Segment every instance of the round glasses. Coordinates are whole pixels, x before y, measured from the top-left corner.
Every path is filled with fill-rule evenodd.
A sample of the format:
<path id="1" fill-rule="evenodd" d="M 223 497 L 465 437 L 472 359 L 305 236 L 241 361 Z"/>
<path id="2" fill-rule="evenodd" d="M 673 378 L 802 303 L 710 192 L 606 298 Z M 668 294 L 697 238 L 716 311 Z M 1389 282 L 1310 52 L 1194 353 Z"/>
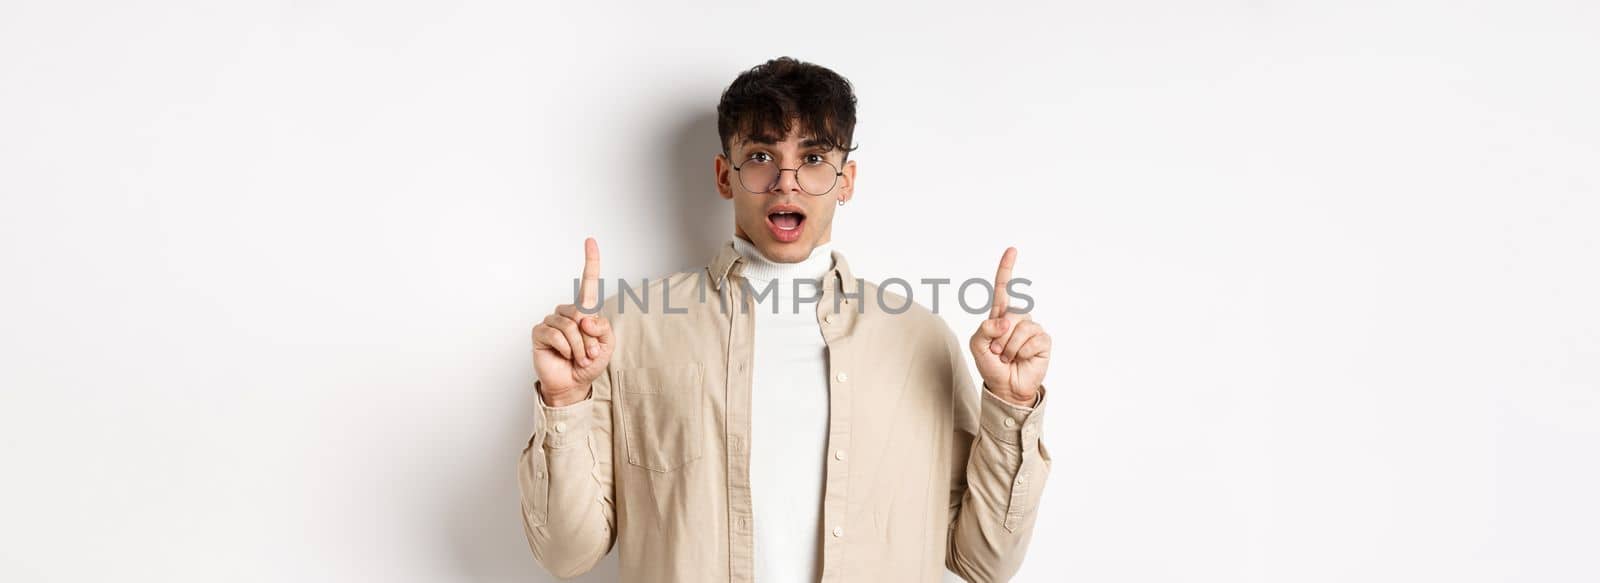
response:
<path id="1" fill-rule="evenodd" d="M 750 158 L 741 165 L 733 166 L 742 185 L 747 191 L 758 194 L 770 192 L 778 186 L 782 172 L 794 172 L 796 182 L 802 191 L 809 195 L 820 196 L 829 193 L 836 185 L 842 173 L 833 165 L 820 156 L 813 154 L 806 157 L 806 161 L 797 168 L 789 169 L 779 168 L 775 160 L 771 159 Z"/>

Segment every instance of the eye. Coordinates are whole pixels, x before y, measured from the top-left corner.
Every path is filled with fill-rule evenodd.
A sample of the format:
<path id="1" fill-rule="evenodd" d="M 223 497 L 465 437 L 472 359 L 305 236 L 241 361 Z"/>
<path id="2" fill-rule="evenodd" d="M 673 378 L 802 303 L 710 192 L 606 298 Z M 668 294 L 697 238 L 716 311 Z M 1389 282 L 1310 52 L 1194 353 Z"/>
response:
<path id="1" fill-rule="evenodd" d="M 769 163 L 772 161 L 772 157 L 766 152 L 758 152 L 751 154 L 747 160 L 759 163 Z"/>
<path id="2" fill-rule="evenodd" d="M 826 161 L 822 155 L 818 154 L 807 154 L 804 158 L 806 164 L 814 165 L 822 163 Z"/>

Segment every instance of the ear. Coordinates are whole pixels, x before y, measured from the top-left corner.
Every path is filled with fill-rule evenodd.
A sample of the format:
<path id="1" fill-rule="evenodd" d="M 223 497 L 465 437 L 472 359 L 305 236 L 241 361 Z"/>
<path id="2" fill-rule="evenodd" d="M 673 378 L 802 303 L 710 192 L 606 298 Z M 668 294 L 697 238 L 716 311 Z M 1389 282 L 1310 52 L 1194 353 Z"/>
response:
<path id="1" fill-rule="evenodd" d="M 857 171 L 856 161 L 847 161 L 842 171 L 841 182 L 839 186 L 839 201 L 844 202 L 848 202 L 853 196 L 853 189 Z"/>
<path id="2" fill-rule="evenodd" d="M 721 197 L 728 200 L 732 199 L 734 194 L 732 189 L 731 182 L 733 175 L 732 165 L 723 154 L 719 153 L 714 157 L 714 180 L 717 189 Z"/>

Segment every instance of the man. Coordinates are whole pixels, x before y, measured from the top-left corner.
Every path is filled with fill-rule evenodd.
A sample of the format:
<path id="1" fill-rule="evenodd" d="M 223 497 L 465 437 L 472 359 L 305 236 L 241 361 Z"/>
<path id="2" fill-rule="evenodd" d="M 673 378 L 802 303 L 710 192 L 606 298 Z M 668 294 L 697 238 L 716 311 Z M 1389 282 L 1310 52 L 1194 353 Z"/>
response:
<path id="1" fill-rule="evenodd" d="M 831 249 L 831 219 L 851 198 L 858 164 L 848 159 L 855 120 L 855 98 L 847 80 L 817 65 L 780 57 L 741 74 L 724 93 L 718 108 L 722 150 L 713 163 L 719 193 L 734 204 L 734 235 L 703 271 L 678 273 L 600 302 L 600 254 L 594 239 L 587 240 L 578 304 L 560 305 L 532 331 L 539 406 L 533 436 L 518 462 L 526 538 L 539 564 L 561 578 L 584 574 L 616 544 L 624 581 L 687 582 L 939 581 L 946 568 L 970 581 L 1007 581 L 1022 563 L 1051 463 L 1040 437 L 1050 337 L 1025 315 L 1007 308 L 1015 249 L 1005 250 L 995 277 L 992 310 L 968 345 L 984 383 L 973 388 L 958 341 L 939 316 L 853 277 L 842 254 Z"/>

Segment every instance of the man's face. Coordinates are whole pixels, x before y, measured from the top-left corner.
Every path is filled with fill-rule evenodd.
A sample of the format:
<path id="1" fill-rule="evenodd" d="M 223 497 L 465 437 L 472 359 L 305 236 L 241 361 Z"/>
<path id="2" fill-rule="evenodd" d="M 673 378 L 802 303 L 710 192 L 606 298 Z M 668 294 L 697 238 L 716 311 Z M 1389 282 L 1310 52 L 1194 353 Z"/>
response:
<path id="1" fill-rule="evenodd" d="M 714 165 L 719 193 L 734 203 L 735 235 L 752 243 L 764 256 L 778 262 L 791 263 L 805 260 L 816 246 L 830 241 L 832 220 L 840 202 L 851 199 L 856 169 L 855 161 L 843 162 L 843 153 L 836 149 L 828 151 L 825 146 L 799 134 L 797 127 L 780 143 L 753 142 L 741 137 L 733 139 L 728 158 L 718 153 Z M 743 184 L 734 166 L 745 168 L 752 161 L 771 164 L 781 169 L 798 169 L 811 164 L 814 177 L 817 161 L 826 161 L 842 172 L 832 190 L 820 196 L 809 194 L 801 188 L 799 172 L 785 170 L 779 172 L 776 186 L 763 193 L 754 192 Z"/>

